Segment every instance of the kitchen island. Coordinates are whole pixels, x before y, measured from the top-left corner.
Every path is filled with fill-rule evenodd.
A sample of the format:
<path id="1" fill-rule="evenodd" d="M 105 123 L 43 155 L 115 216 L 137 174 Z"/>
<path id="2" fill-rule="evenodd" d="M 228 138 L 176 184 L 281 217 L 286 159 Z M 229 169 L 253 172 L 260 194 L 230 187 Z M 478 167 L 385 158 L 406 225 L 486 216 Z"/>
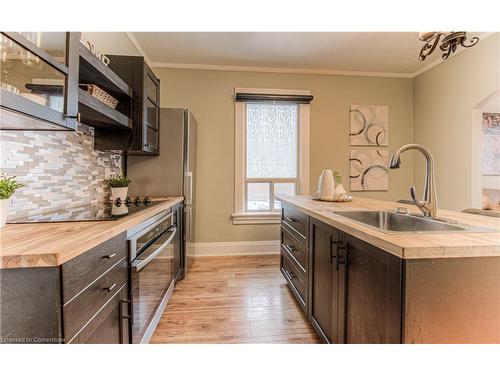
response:
<path id="1" fill-rule="evenodd" d="M 350 203 L 318 202 L 307 196 L 289 196 L 281 195 L 277 197 L 282 203 L 281 248 L 281 270 L 291 289 L 313 326 L 324 342 L 337 343 L 500 343 L 500 219 L 442 210 L 438 210 L 438 217 L 458 223 L 472 229 L 447 232 L 387 232 L 334 213 L 349 211 L 393 211 L 400 206 L 414 214 L 420 213 L 415 206 L 357 197 Z"/>

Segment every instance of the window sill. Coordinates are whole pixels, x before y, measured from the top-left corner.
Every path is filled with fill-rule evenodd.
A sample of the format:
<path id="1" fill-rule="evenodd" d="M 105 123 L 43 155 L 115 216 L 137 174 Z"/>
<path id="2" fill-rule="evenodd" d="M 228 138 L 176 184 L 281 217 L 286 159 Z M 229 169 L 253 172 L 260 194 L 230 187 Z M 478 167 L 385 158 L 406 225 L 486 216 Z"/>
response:
<path id="1" fill-rule="evenodd" d="M 246 212 L 244 213 L 234 213 L 232 216 L 234 225 L 257 224 L 279 224 L 281 221 L 281 212 Z"/>

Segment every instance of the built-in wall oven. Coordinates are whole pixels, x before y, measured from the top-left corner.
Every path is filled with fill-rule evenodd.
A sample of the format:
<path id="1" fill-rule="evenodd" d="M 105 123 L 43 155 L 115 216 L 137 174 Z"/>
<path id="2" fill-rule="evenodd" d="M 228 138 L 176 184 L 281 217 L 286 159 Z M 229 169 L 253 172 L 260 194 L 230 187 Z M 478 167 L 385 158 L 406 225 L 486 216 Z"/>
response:
<path id="1" fill-rule="evenodd" d="M 181 253 L 180 230 L 178 224 L 179 220 L 178 215 L 179 210 L 165 210 L 128 231 L 130 257 L 131 287 L 131 300 L 132 304 L 131 317 L 132 343 L 147 343 L 151 337 L 170 297 L 175 283 L 177 259 Z"/>

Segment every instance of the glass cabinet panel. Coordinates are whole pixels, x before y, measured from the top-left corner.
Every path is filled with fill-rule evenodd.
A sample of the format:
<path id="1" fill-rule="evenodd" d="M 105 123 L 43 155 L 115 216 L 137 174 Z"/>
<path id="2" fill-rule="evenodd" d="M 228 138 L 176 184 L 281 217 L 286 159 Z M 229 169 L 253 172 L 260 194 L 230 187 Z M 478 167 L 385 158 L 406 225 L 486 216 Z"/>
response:
<path id="1" fill-rule="evenodd" d="M 147 73 L 146 88 L 147 97 L 151 99 L 156 105 L 157 102 L 157 86 L 156 84 L 151 77 Z"/>
<path id="2" fill-rule="evenodd" d="M 147 104 L 146 107 L 147 125 L 156 129 L 158 128 L 158 116 L 159 112 L 158 107 L 154 104 L 148 99 L 146 100 Z"/>
<path id="3" fill-rule="evenodd" d="M 1 89 L 22 97 L 36 103 L 53 109 L 59 112 L 64 112 L 65 84 L 65 74 L 61 72 L 3 34 L 0 34 L 0 75 Z"/>
<path id="4" fill-rule="evenodd" d="M 62 64 L 66 64 L 66 39 L 67 35 L 66 32 L 20 32 L 19 34 L 34 44 L 39 48 L 44 51 L 51 56 L 56 60 Z"/>
<path id="5" fill-rule="evenodd" d="M 158 148 L 158 135 L 157 130 L 153 129 L 148 126 L 147 127 L 146 138 L 145 142 L 145 146 L 149 147 L 150 149 L 157 150 Z"/>

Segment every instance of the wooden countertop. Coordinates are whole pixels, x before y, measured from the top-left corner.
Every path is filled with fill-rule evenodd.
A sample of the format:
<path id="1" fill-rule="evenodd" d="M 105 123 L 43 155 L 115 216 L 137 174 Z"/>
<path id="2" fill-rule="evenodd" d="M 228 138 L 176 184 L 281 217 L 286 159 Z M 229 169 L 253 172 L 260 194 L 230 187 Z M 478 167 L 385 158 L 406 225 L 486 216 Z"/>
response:
<path id="1" fill-rule="evenodd" d="M 0 268 L 50 267 L 60 265 L 91 249 L 109 239 L 135 226 L 150 217 L 183 201 L 183 197 L 170 197 L 161 199 L 162 203 L 121 218 L 115 221 L 91 221 L 15 224 L 8 224 L 0 230 Z"/>
<path id="2" fill-rule="evenodd" d="M 335 214 L 331 211 L 387 210 L 392 211 L 398 207 L 405 207 L 412 213 L 421 213 L 416 206 L 358 197 L 354 197 L 353 202 L 322 202 L 313 200 L 310 196 L 294 196 L 278 195 L 277 198 L 292 205 L 308 215 L 333 226 L 349 234 L 361 239 L 404 259 L 443 258 L 472 257 L 500 256 L 500 219 L 489 217 L 445 210 L 438 210 L 438 217 L 456 221 L 460 224 L 471 226 L 488 228 L 492 231 L 476 233 L 472 232 L 406 233 L 397 234 L 383 232 L 364 224 L 359 223 Z"/>

